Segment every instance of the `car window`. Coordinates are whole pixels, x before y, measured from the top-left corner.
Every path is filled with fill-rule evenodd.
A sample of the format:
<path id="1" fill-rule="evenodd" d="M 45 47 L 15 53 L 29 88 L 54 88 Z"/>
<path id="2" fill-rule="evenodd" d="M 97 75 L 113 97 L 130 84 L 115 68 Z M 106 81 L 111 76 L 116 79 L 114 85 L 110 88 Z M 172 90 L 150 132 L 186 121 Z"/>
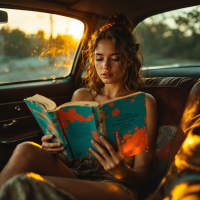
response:
<path id="1" fill-rule="evenodd" d="M 137 26 L 135 31 L 137 35 L 139 40 L 142 44 L 142 46 L 144 57 L 144 62 L 147 67 L 154 67 L 158 68 L 167 67 L 177 67 L 185 65 L 200 65 L 200 6 L 195 6 L 163 13 L 148 18 L 143 21 Z"/>
<path id="2" fill-rule="evenodd" d="M 53 14 L 11 9 L 0 9 L 8 12 L 8 23 L 4 24 L 0 24 L 0 83 L 25 81 L 29 80 L 46 79 L 67 76 L 71 70 L 73 61 L 82 36 L 84 29 L 84 25 L 81 21 L 71 18 Z"/>

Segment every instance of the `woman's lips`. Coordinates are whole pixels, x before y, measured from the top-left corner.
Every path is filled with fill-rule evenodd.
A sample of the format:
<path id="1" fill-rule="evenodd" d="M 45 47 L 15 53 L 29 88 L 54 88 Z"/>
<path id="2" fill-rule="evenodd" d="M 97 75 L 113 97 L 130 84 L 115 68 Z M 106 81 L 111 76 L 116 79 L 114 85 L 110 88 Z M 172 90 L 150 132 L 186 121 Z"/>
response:
<path id="1" fill-rule="evenodd" d="M 102 74 L 103 78 L 109 78 L 113 76 L 113 74 L 109 73 L 104 73 Z"/>

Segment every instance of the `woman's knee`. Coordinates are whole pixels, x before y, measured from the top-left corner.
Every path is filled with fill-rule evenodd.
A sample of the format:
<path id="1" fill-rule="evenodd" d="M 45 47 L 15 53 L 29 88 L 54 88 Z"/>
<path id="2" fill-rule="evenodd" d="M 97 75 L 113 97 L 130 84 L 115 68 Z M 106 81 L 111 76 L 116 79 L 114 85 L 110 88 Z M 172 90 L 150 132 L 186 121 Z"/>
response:
<path id="1" fill-rule="evenodd" d="M 23 159 L 34 158 L 34 155 L 38 154 L 40 150 L 42 147 L 39 145 L 35 143 L 31 142 L 25 142 L 18 144 L 13 152 L 13 155 L 11 156 L 18 157 L 18 159 L 23 158 Z"/>

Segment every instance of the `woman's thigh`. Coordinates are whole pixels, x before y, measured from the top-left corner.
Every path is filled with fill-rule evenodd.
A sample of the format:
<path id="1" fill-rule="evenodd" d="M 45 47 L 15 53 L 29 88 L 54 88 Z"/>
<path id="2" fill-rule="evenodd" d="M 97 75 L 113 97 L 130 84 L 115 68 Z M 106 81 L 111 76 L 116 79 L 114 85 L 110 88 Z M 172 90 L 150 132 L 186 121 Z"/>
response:
<path id="1" fill-rule="evenodd" d="M 103 200 L 109 200 L 113 199 L 118 200 L 133 200 L 134 198 L 131 194 L 126 191 L 121 187 L 117 185 L 110 183 L 103 183 L 99 182 L 91 181 L 76 179 L 65 178 L 61 177 L 43 176 L 44 178 L 52 183 L 58 188 L 64 190 L 68 192 L 72 195 L 79 200 L 86 200 L 84 199 L 91 200 Z"/>
<path id="2" fill-rule="evenodd" d="M 73 171 L 71 170 L 55 156 L 52 155 L 45 150 L 41 148 L 41 146 L 33 143 L 31 142 L 24 142 L 17 146 L 12 155 L 10 159 L 4 168 L 1 172 L 0 177 L 0 187 L 6 181 L 15 175 L 22 173 L 30 172 L 34 172 L 39 174 L 42 175 L 55 176 L 59 176 L 73 178 L 77 178 Z"/>

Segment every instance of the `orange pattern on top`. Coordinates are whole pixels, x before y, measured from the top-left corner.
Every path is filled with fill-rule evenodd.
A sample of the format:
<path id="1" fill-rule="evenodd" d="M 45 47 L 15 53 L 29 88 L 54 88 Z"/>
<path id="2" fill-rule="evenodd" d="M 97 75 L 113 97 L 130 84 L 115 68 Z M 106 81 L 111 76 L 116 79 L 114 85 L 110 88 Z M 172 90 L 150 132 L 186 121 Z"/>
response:
<path id="1" fill-rule="evenodd" d="M 112 116 L 114 116 L 115 117 L 116 115 L 117 117 L 120 112 L 121 111 L 117 108 L 112 111 Z"/>
<path id="2" fill-rule="evenodd" d="M 114 103 L 112 102 L 109 104 L 107 104 L 111 107 L 115 106 L 114 105 Z"/>
<path id="3" fill-rule="evenodd" d="M 62 110 L 58 110 L 58 113 L 60 117 L 61 120 L 62 118 L 62 122 L 64 122 L 68 120 L 70 120 L 70 123 L 74 123 L 75 119 L 76 120 L 80 122 L 85 121 L 91 121 L 92 117 L 93 118 L 95 117 L 92 115 L 90 115 L 86 118 L 85 119 L 83 115 L 79 115 L 79 113 L 76 113 L 76 112 L 75 108 L 71 108 L 67 111 L 69 112 L 65 112 Z"/>
<path id="4" fill-rule="evenodd" d="M 145 124 L 147 124 L 147 116 L 143 119 L 145 120 Z"/>
<path id="5" fill-rule="evenodd" d="M 91 131 L 92 133 L 92 135 L 96 141 L 98 138 L 97 132 L 93 131 Z"/>
<path id="6" fill-rule="evenodd" d="M 31 112 L 33 110 L 29 107 L 28 107 Z"/>
<path id="7" fill-rule="evenodd" d="M 133 99 L 132 98 L 131 103 L 135 101 L 135 99 Z"/>
<path id="8" fill-rule="evenodd" d="M 45 110 L 42 110 L 42 114 L 47 117 L 46 112 L 45 114 Z"/>
<path id="9" fill-rule="evenodd" d="M 90 158 L 92 155 L 93 154 L 86 153 Z"/>
<path id="10" fill-rule="evenodd" d="M 52 121 L 50 119 L 50 122 L 53 128 L 56 128 Z"/>
<path id="11" fill-rule="evenodd" d="M 123 143 L 122 145 L 125 156 L 126 157 L 136 155 L 141 153 L 145 151 L 147 147 L 148 143 L 148 141 L 146 129 L 145 127 L 140 129 L 136 128 L 135 130 L 137 131 L 132 135 L 133 134 L 128 134 L 124 135 L 122 142 Z"/>
<path id="12" fill-rule="evenodd" d="M 105 115 L 105 111 L 103 111 L 102 113 L 101 111 L 101 115 L 104 120 L 106 117 Z"/>
<path id="13" fill-rule="evenodd" d="M 42 110 L 42 114 L 48 118 L 50 122 L 52 127 L 55 129 L 56 128 L 54 124 L 49 118 L 50 117 L 47 117 L 45 110 Z"/>
<path id="14" fill-rule="evenodd" d="M 63 123 L 62 122 L 63 128 L 67 129 L 69 125 L 69 123 L 67 122 Z"/>

